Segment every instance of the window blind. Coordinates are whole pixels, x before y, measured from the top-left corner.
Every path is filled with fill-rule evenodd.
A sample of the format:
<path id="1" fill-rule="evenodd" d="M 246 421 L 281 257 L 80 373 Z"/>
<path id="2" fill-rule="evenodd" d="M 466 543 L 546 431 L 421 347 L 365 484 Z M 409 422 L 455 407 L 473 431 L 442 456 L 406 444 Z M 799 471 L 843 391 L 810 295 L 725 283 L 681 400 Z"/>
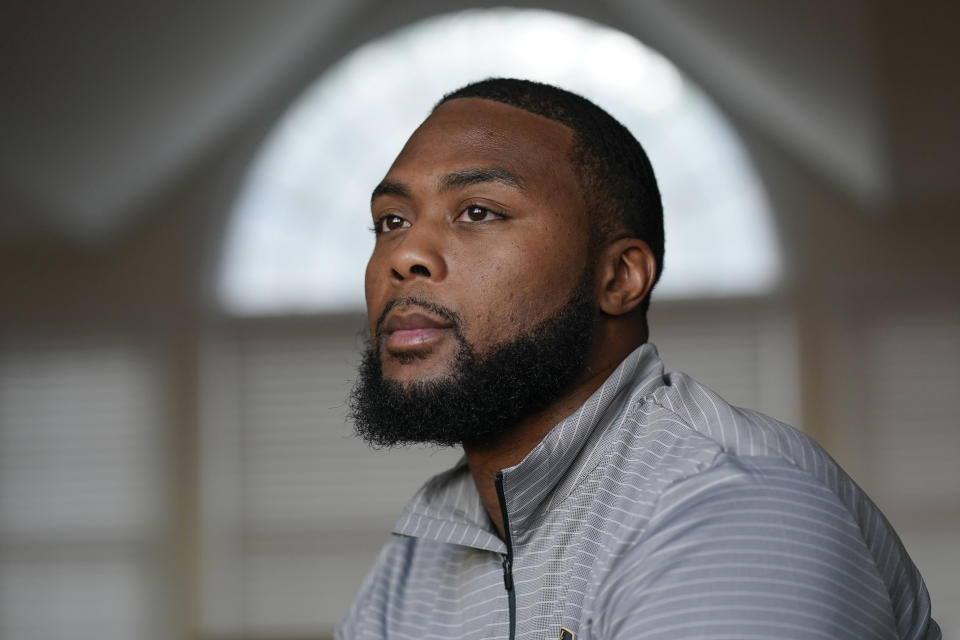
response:
<path id="1" fill-rule="evenodd" d="M 158 445 L 161 426 L 158 383 L 150 357 L 131 343 L 112 339 L 11 337 L 0 340 L 0 637 L 11 640 L 95 638 L 99 639 L 158 638 L 163 598 L 153 553 L 165 515 L 161 491 L 163 455 Z"/>
<path id="2" fill-rule="evenodd" d="M 274 322 L 242 322 L 210 344 L 204 376 L 203 512 L 204 516 L 204 626 L 211 633 L 253 636 L 301 636 L 329 634 L 351 600 L 404 504 L 428 477 L 454 464 L 461 452 L 418 447 L 376 452 L 357 439 L 345 419 L 345 404 L 359 357 L 358 332 L 364 319 L 332 321 L 321 318 L 290 325 Z M 796 388 L 773 390 L 777 381 L 789 385 L 796 381 L 793 335 L 777 314 L 719 310 L 708 306 L 660 313 L 654 337 L 669 368 L 685 368 L 746 405 L 767 405 L 782 414 L 796 411 Z"/>
<path id="3" fill-rule="evenodd" d="M 359 358 L 357 331 L 363 320 L 332 326 L 320 319 L 316 328 L 291 330 L 273 325 L 249 326 L 215 342 L 209 351 L 204 382 L 203 507 L 205 527 L 204 625 L 213 633 L 298 636 L 329 633 L 350 602 L 404 504 L 426 478 L 455 464 L 460 452 L 420 447 L 375 452 L 354 436 L 346 418 L 346 400 Z"/>
<path id="4" fill-rule="evenodd" d="M 960 313 L 950 313 L 945 310 L 921 310 L 906 308 L 878 313 L 865 321 L 866 329 L 863 333 L 867 358 L 864 368 L 867 403 L 867 417 L 871 438 L 871 487 L 876 496 L 892 508 L 934 508 L 938 505 L 953 504 L 960 513 L 960 425 L 956 403 L 957 386 L 960 381 Z"/>

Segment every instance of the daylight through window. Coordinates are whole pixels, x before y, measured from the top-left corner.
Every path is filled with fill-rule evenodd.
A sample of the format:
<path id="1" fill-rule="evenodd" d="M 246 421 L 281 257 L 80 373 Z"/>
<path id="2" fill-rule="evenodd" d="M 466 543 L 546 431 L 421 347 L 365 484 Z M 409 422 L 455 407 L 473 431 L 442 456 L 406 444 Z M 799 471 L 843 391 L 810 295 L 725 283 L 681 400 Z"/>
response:
<path id="1" fill-rule="evenodd" d="M 408 136 L 443 94 L 470 81 L 493 76 L 523 77 L 553 83 L 585 95 L 623 122 L 645 146 L 659 178 L 665 209 L 667 246 L 664 276 L 654 297 L 707 297 L 760 294 L 769 291 L 780 278 L 779 252 L 765 193 L 735 133 L 711 101 L 670 62 L 629 35 L 583 19 L 543 10 L 492 9 L 466 11 L 425 20 L 362 46 L 328 69 L 282 117 L 254 162 L 237 201 L 226 242 L 219 289 L 222 302 L 229 312 L 242 315 L 362 310 L 363 270 L 373 244 L 368 212 L 369 192 L 380 179 Z"/>

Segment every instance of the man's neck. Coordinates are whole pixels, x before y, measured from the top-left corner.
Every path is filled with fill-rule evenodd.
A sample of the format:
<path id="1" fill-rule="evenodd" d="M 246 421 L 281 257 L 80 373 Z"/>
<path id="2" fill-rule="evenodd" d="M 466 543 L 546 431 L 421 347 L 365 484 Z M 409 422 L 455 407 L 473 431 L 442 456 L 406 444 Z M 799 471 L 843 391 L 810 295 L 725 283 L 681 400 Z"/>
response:
<path id="1" fill-rule="evenodd" d="M 603 366 L 589 368 L 587 374 L 568 394 L 545 409 L 524 419 L 514 428 L 508 430 L 495 439 L 480 445 L 464 445 L 467 463 L 484 506 L 499 535 L 504 536 L 501 511 L 494 481 L 496 474 L 503 469 L 516 465 L 545 437 L 554 426 L 577 410 L 602 384 L 627 354 L 617 354 L 617 356 L 605 360 Z"/>

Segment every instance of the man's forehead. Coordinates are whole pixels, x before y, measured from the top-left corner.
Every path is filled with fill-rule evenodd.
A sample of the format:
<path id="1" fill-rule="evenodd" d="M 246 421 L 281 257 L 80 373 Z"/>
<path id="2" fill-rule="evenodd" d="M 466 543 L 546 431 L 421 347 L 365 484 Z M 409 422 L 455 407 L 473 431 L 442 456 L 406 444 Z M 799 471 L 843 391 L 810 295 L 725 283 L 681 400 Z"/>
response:
<path id="1" fill-rule="evenodd" d="M 509 105 L 478 98 L 461 98 L 444 103 L 437 108 L 412 135 L 397 158 L 391 171 L 446 164 L 446 172 L 461 167 L 500 167 L 517 170 L 518 175 L 563 172 L 565 167 L 569 168 L 568 152 L 572 143 L 573 131 L 563 124 Z"/>

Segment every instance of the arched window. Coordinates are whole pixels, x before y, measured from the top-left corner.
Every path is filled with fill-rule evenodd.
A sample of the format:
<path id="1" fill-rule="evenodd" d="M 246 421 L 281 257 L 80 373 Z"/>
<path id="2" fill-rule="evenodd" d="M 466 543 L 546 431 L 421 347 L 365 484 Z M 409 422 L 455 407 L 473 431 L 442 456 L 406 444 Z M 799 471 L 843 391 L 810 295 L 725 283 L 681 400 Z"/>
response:
<path id="1" fill-rule="evenodd" d="M 324 73 L 282 117 L 254 162 L 236 204 L 226 242 L 219 289 L 225 309 L 238 315 L 359 310 L 363 308 L 363 269 L 372 247 L 367 210 L 371 188 L 380 180 L 406 139 L 443 94 L 471 81 L 493 76 L 513 76 L 545 81 L 582 93 L 623 122 L 647 149 L 659 179 L 665 207 L 667 247 L 664 277 L 655 295 L 660 298 L 747 295 L 766 292 L 776 285 L 780 271 L 779 251 L 764 191 L 734 131 L 711 101 L 670 62 L 629 35 L 580 18 L 548 11 L 500 9 L 466 11 L 425 20 L 358 48 Z"/>

